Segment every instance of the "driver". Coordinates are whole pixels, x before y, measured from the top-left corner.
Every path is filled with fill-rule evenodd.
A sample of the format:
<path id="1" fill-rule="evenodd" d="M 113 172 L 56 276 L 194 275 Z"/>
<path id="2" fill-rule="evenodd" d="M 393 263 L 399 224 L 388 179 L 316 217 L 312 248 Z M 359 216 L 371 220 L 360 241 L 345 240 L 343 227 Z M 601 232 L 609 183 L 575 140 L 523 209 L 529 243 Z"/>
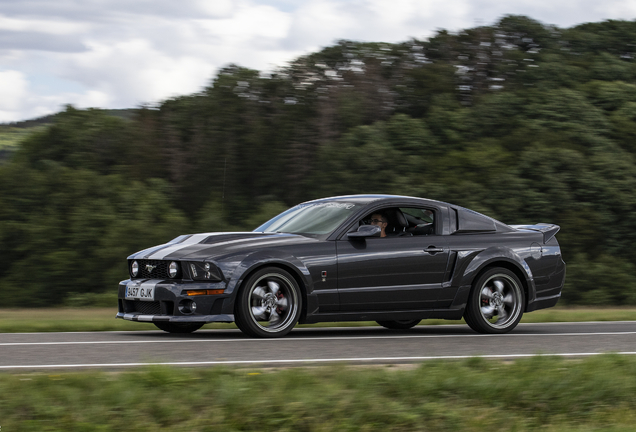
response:
<path id="1" fill-rule="evenodd" d="M 388 224 L 388 220 L 384 214 L 380 213 L 373 213 L 369 222 L 372 225 L 376 225 L 380 227 L 381 229 L 381 237 L 386 237 L 386 233 L 385 230 Z"/>

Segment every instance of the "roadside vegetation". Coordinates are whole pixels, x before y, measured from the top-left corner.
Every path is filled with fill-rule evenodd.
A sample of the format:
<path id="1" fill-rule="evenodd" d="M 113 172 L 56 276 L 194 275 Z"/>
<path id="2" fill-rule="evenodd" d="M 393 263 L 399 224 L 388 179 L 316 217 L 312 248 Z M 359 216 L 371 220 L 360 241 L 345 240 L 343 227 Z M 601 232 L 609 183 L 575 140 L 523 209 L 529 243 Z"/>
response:
<path id="1" fill-rule="evenodd" d="M 15 310 L 11 309 L 3 310 L 0 314 L 0 333 L 63 332 L 102 331 L 135 331 L 158 330 L 152 323 L 131 322 L 114 318 L 117 311 L 115 307 L 104 307 L 100 308 L 44 308 Z M 557 307 L 551 309 L 532 312 L 524 315 L 521 323 L 574 322 L 607 321 L 636 321 L 636 308 L 615 308 Z M 308 327 L 349 327 L 378 326 L 376 322 L 354 322 L 322 323 L 296 326 L 299 328 Z M 420 326 L 464 324 L 464 321 L 453 321 L 432 319 L 421 321 Z M 206 325 L 201 329 L 237 329 L 234 324 L 215 323 Z"/>
<path id="2" fill-rule="evenodd" d="M 495 24 L 452 33 L 442 30 L 429 39 L 392 44 L 343 41 L 302 57 L 269 74 L 233 65 L 221 69 L 201 92 L 122 112 L 68 107 L 36 131 L 23 137 L 0 170 L 0 308 L 61 306 L 77 296 L 112 292 L 127 275 L 126 257 L 136 251 L 168 241 L 181 233 L 250 230 L 279 212 L 302 201 L 339 194 L 380 193 L 420 196 L 459 204 L 512 224 L 551 223 L 560 225 L 559 240 L 568 269 L 562 305 L 636 306 L 636 256 L 633 251 L 636 235 L 636 21 L 613 20 L 567 28 L 548 26 L 524 16 L 506 16 Z M 14 140 L 2 145 L 16 147 Z"/>
<path id="3" fill-rule="evenodd" d="M 170 368 L 160 366 L 114 371 L 0 373 L 0 419 L 3 431 L 89 430 L 110 431 L 308 431 L 529 431 L 633 431 L 636 427 L 636 357 L 609 354 L 580 360 L 567 360 L 551 357 L 537 357 L 506 362 L 475 358 L 462 361 L 431 361 L 416 365 L 372 366 L 356 367 L 340 365 L 284 369 Z"/>

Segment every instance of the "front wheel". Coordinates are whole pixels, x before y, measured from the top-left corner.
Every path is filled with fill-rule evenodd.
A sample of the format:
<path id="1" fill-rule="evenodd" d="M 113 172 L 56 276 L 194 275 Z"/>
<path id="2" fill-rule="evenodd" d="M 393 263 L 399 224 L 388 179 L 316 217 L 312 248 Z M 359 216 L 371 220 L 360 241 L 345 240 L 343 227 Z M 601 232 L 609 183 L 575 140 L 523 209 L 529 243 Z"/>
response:
<path id="1" fill-rule="evenodd" d="M 235 323 L 243 333 L 253 337 L 282 337 L 291 331 L 299 319 L 302 306 L 302 296 L 298 285 L 294 278 L 286 271 L 275 267 L 270 267 L 259 270 L 247 279 L 239 292 L 235 309 Z"/>
<path id="2" fill-rule="evenodd" d="M 154 322 L 155 326 L 162 330 L 166 332 L 173 333 L 191 333 L 197 330 L 202 327 L 206 323 L 182 323 L 160 322 Z"/>
<path id="3" fill-rule="evenodd" d="M 421 320 L 417 319 L 415 320 L 405 320 L 383 321 L 377 321 L 378 324 L 386 328 L 391 329 L 398 329 L 402 330 L 409 329 L 417 325 Z"/>
<path id="4" fill-rule="evenodd" d="M 481 333 L 506 333 L 514 329 L 522 318 L 524 306 L 524 293 L 519 280 L 513 272 L 504 268 L 492 268 L 479 276 L 473 286 L 464 315 L 466 323 L 475 331 Z"/>

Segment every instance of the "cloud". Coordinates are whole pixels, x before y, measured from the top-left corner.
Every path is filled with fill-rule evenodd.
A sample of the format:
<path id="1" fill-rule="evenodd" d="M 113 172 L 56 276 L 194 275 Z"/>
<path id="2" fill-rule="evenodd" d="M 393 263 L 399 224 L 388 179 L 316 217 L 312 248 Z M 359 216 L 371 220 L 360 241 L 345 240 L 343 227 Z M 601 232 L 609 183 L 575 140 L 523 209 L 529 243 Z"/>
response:
<path id="1" fill-rule="evenodd" d="M 65 79 L 80 82 L 84 87 L 94 89 L 109 95 L 109 104 L 122 107 L 133 106 L 148 102 L 153 102 L 163 98 L 195 92 L 199 90 L 206 79 L 212 75 L 214 67 L 202 59 L 190 56 L 175 57 L 168 55 L 153 47 L 149 41 L 142 39 L 137 39 L 110 45 L 93 41 L 89 43 L 90 50 L 87 54 L 69 59 L 66 70 L 61 74 Z"/>
<path id="2" fill-rule="evenodd" d="M 245 3 L 235 8 L 232 15 L 222 18 L 212 18 L 195 20 L 204 31 L 215 40 L 241 44 L 246 43 L 255 43 L 261 45 L 266 45 L 270 42 L 280 40 L 286 36 L 290 23 L 290 16 L 270 6 L 264 6 Z"/>
<path id="3" fill-rule="evenodd" d="M 159 101 L 172 96 L 196 92 L 206 85 L 220 68 L 232 63 L 260 70 L 269 70 L 340 40 L 400 42 L 412 38 L 425 39 L 442 28 L 454 31 L 478 25 L 490 25 L 506 14 L 523 14 L 546 23 L 564 26 L 609 18 L 632 19 L 636 16 L 636 3 L 632 0 L 608 0 L 601 2 L 586 0 L 442 0 L 252 0 L 111 0 L 90 1 L 77 0 L 3 0 L 0 4 L 0 64 L 4 69 L 0 86 L 0 122 L 55 112 L 66 102 L 82 107 L 124 108 Z"/>
<path id="4" fill-rule="evenodd" d="M 621 1 L 616 1 L 606 5 L 602 8 L 606 11 L 606 16 L 613 19 L 625 19 L 625 17 L 632 17 L 636 16 L 636 3 L 632 0 L 623 0 Z M 597 8 L 601 9 L 602 4 L 598 4 Z"/>
<path id="5" fill-rule="evenodd" d="M 50 35 L 40 32 L 26 31 L 8 31 L 0 30 L 0 46 L 4 50 L 37 50 L 53 52 L 79 52 L 86 51 L 86 47 L 82 43 L 72 36 L 64 35 Z"/>
<path id="6" fill-rule="evenodd" d="M 0 93 L 2 96 L 0 99 L 0 111 L 4 114 L 8 112 L 19 110 L 27 91 L 28 83 L 24 74 L 18 71 L 9 70 L 7 71 L 0 71 Z"/>
<path id="7" fill-rule="evenodd" d="M 48 34 L 63 35 L 73 34 L 89 30 L 89 28 L 86 24 L 65 20 L 45 19 L 29 18 L 31 19 L 15 18 L 0 15 L 0 29 L 14 31 L 35 31 Z"/>
<path id="8" fill-rule="evenodd" d="M 370 42 L 400 42 L 413 38 L 424 39 L 433 35 L 438 28 L 457 30 L 475 25 L 470 15 L 470 1 L 466 0 L 361 0 L 346 2 L 334 0 L 310 0 L 305 2 L 294 12 L 291 30 L 285 41 L 285 46 L 292 49 L 316 50 L 331 44 L 336 40 L 345 39 Z"/>
<path id="9" fill-rule="evenodd" d="M 83 89 L 90 89 L 104 95 L 100 100 L 107 102 L 103 107 L 127 107 L 156 102 L 169 97 L 197 92 L 210 82 L 216 70 L 230 63 L 237 63 L 259 69 L 272 68 L 272 63 L 280 65 L 299 53 L 279 48 L 280 40 L 286 36 L 290 18 L 288 14 L 266 5 L 260 6 L 245 1 L 241 2 L 216 3 L 214 8 L 202 2 L 196 6 L 206 14 L 198 13 L 196 19 L 174 19 L 170 17 L 138 16 L 128 13 L 120 15 L 107 27 L 96 23 L 86 35 L 83 29 L 78 29 L 78 36 L 84 52 L 51 53 L 55 49 L 47 49 L 51 54 L 42 54 L 36 61 L 41 64 L 47 63 L 47 69 L 59 78 L 54 84 L 75 82 Z M 96 100 L 85 92 L 59 92 L 71 98 L 68 102 L 87 106 Z M 30 45 L 31 37 L 20 40 L 23 51 L 27 47 L 46 51 L 46 43 Z M 41 99 L 49 104 L 51 113 L 60 108 L 57 98 L 49 97 Z M 19 61 L 26 70 L 24 56 L 20 56 Z M 30 64 L 29 70 L 43 70 Z M 13 27 L 30 28 L 26 24 Z M 50 37 L 50 44 L 56 40 Z"/>
<path id="10" fill-rule="evenodd" d="M 110 102 L 107 94 L 97 91 L 91 90 L 83 93 L 63 92 L 55 95 L 43 96 L 33 92 L 25 75 L 17 70 L 0 71 L 0 115 L 3 122 L 10 122 L 39 117 L 58 111 L 65 105 L 70 103 L 79 107 L 104 107 Z"/>

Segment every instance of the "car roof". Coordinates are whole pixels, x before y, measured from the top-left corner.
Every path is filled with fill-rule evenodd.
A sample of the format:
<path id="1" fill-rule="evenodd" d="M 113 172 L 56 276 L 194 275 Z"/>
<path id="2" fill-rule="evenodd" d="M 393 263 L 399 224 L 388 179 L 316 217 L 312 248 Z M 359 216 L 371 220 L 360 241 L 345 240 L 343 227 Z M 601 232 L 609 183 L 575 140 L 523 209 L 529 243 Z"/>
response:
<path id="1" fill-rule="evenodd" d="M 380 194 L 361 194 L 357 195 L 347 195 L 331 197 L 327 197 L 315 200 L 309 201 L 303 204 L 336 201 L 345 201 L 360 204 L 368 204 L 373 202 L 382 200 L 393 201 L 407 200 L 411 201 L 415 200 L 422 204 L 439 204 L 450 205 L 450 204 L 439 201 L 423 198 L 407 196 Z"/>

